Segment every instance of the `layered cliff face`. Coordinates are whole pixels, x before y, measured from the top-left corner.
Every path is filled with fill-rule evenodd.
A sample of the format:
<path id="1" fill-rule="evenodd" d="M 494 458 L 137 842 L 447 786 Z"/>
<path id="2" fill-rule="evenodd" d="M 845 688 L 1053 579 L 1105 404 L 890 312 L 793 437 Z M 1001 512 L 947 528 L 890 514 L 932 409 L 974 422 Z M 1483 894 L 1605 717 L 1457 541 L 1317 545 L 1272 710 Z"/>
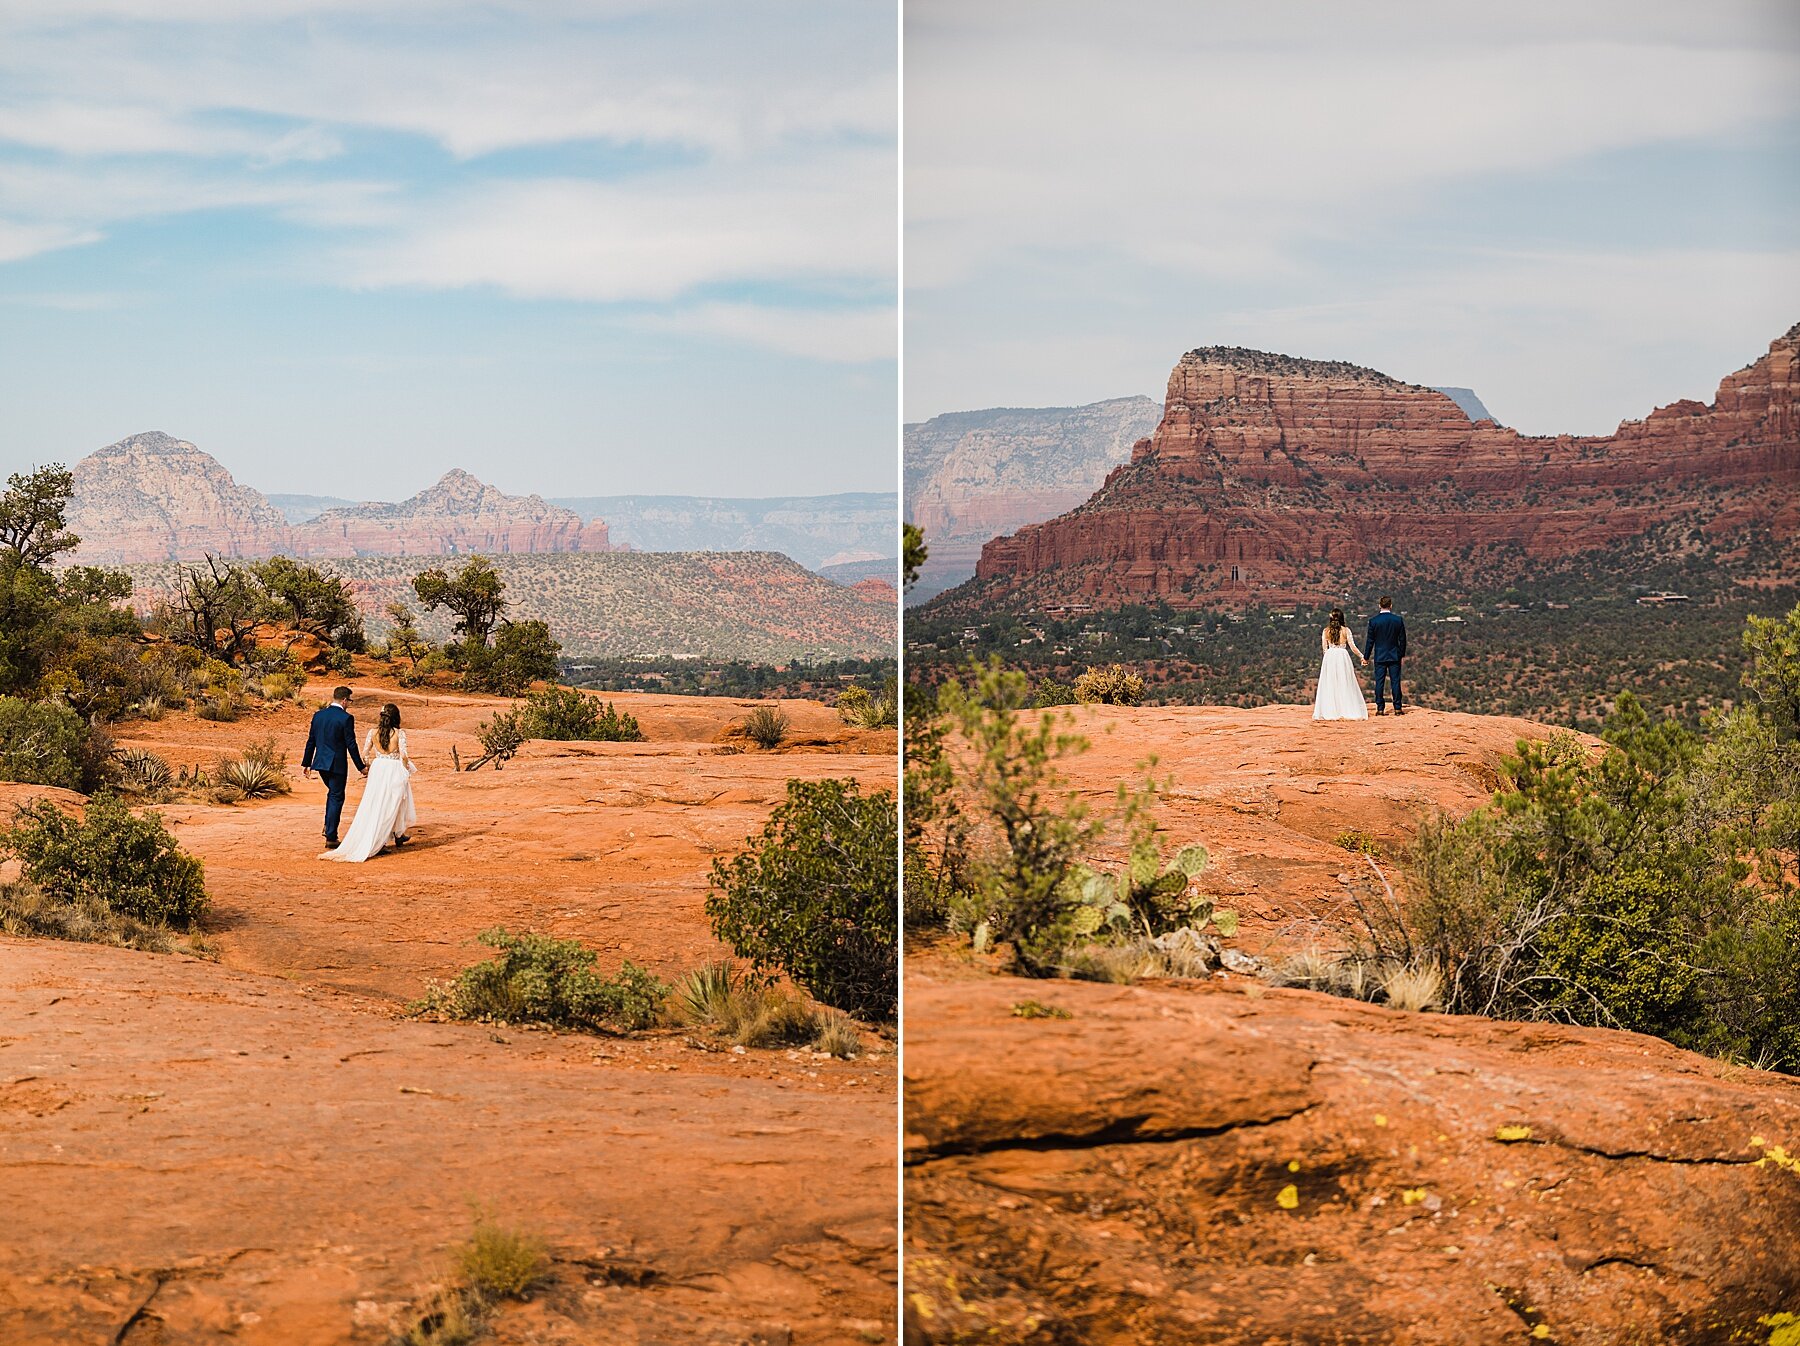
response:
<path id="1" fill-rule="evenodd" d="M 427 490 L 397 504 L 374 503 L 329 510 L 293 528 L 292 548 L 295 555 L 321 557 L 471 553 L 604 552 L 610 550 L 606 523 L 600 520 L 585 523 L 573 510 L 551 505 L 538 496 L 510 497 L 462 470 L 452 470 Z"/>
<path id="2" fill-rule="evenodd" d="M 1450 396 L 1352 365 L 1216 347 L 1186 353 L 1171 373 L 1162 421 L 1091 498 L 1068 514 L 986 544 L 977 571 L 983 595 L 1110 604 L 1163 600 L 1179 606 L 1313 600 L 1380 576 L 1470 583 L 1517 579 L 1524 569 L 1565 567 L 1582 554 L 1629 544 L 1652 556 L 1708 555 L 1749 579 L 1792 579 L 1800 572 L 1799 324 L 1757 361 L 1724 379 L 1712 404 L 1679 401 L 1602 437 L 1525 437 L 1486 420 L 1472 422 Z"/>
<path id="3" fill-rule="evenodd" d="M 905 428 L 906 517 L 925 531 L 931 552 L 912 594 L 915 599 L 937 592 L 972 576 L 983 543 L 1024 525 L 1050 519 L 1087 499 L 1113 468 L 1128 458 L 1133 444 L 1155 426 L 1160 410 L 1150 397 L 1126 397 L 1077 407 L 1024 409 L 1008 408 L 946 414 Z"/>
<path id="4" fill-rule="evenodd" d="M 75 558 L 85 564 L 116 564 L 216 554 L 234 557 L 268 555 L 283 549 L 289 532 L 286 518 L 255 490 L 239 485 L 221 464 L 193 444 L 156 431 L 134 435 L 101 449 L 74 465 L 75 490 L 68 514 L 69 528 L 83 540 Z"/>
<path id="5" fill-rule="evenodd" d="M 132 564 L 173 560 L 196 560 L 207 554 L 249 558 L 278 554 L 320 558 L 366 555 L 433 555 L 455 553 L 605 552 L 610 550 L 607 525 L 533 496 L 511 497 L 458 469 L 446 474 L 435 486 L 399 504 L 369 504 L 329 509 L 295 523 L 256 490 L 238 484 L 223 466 L 192 443 L 151 431 L 109 445 L 77 463 L 68 523 L 82 541 L 74 559 L 85 564 Z"/>

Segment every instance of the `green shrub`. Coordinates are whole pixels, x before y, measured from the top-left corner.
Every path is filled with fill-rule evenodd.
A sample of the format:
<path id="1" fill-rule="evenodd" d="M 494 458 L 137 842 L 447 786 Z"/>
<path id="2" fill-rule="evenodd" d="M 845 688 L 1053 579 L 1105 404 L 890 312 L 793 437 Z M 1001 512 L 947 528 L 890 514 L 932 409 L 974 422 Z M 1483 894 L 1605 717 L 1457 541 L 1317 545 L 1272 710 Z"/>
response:
<path id="1" fill-rule="evenodd" d="M 1075 689 L 1072 685 L 1059 682 L 1046 674 L 1034 688 L 1031 704 L 1033 708 L 1044 709 L 1076 704 L 1077 700 Z"/>
<path id="2" fill-rule="evenodd" d="M 867 1018 L 892 1018 L 897 996 L 896 800 L 890 791 L 867 794 L 852 780 L 790 781 L 785 802 L 776 808 L 759 836 L 747 837 L 747 849 L 729 860 L 715 860 L 705 909 L 716 935 L 763 974 L 782 972 L 824 1004 Z"/>
<path id="3" fill-rule="evenodd" d="M 102 732 L 89 726 L 76 711 L 65 705 L 0 696 L 0 780 L 57 787 L 85 792 L 95 789 L 106 780 L 111 744 Z"/>
<path id="4" fill-rule="evenodd" d="M 1695 1011 L 1698 978 L 1680 909 L 1687 885 L 1670 876 L 1632 868 L 1595 876 L 1569 908 L 1545 925 L 1540 941 L 1537 975 L 1544 983 L 1542 994 L 1545 1010 L 1573 1021 L 1668 1036 L 1680 1033 Z"/>
<path id="5" fill-rule="evenodd" d="M 518 752 L 528 737 L 524 724 L 523 708 L 515 707 L 510 710 L 496 713 L 478 728 L 477 737 L 483 749 L 483 755 L 469 765 L 470 771 L 491 760 L 497 771 Z"/>
<path id="6" fill-rule="evenodd" d="M 463 686 L 473 691 L 506 696 L 520 696 L 535 682 L 555 679 L 559 671 L 558 658 L 561 646 L 551 636 L 548 625 L 542 621 L 504 622 L 496 633 L 492 647 L 467 641 L 455 648 L 463 671 Z"/>
<path id="7" fill-rule="evenodd" d="M 1005 670 L 996 659 L 970 668 L 968 683 L 949 679 L 938 688 L 934 721 L 908 731 L 908 881 L 936 890 L 950 923 L 972 934 L 978 947 L 991 943 L 1008 945 L 1014 970 L 1033 976 L 1054 975 L 1064 948 L 1077 936 L 1085 903 L 1077 883 L 1082 857 L 1102 832 L 1062 777 L 1058 761 L 1087 748 L 1087 740 L 1067 732 L 1067 713 L 1022 714 L 1032 697 L 1025 675 Z"/>
<path id="8" fill-rule="evenodd" d="M 843 723 L 859 728 L 874 729 L 893 727 L 897 722 L 897 695 L 891 679 L 889 685 L 878 695 L 861 686 L 851 685 L 840 694 L 834 707 Z"/>
<path id="9" fill-rule="evenodd" d="M 117 796 L 101 795 L 89 802 L 84 820 L 77 821 L 43 799 L 18 808 L 12 828 L 0 834 L 0 851 L 18 857 L 24 877 L 52 898 L 69 903 L 98 902 L 111 910 L 142 921 L 187 928 L 204 915 L 208 906 L 202 863 L 182 850 L 154 811 L 135 816 Z"/>
<path id="10" fill-rule="evenodd" d="M 770 750 L 779 746 L 786 738 L 790 724 L 789 716 L 775 706 L 757 706 L 747 715 L 742 727 L 746 735 L 761 747 Z"/>
<path id="11" fill-rule="evenodd" d="M 341 647 L 332 647 L 325 656 L 325 667 L 332 672 L 347 674 L 353 672 L 354 664 L 352 653 L 349 649 Z"/>
<path id="12" fill-rule="evenodd" d="M 552 741 L 608 741 L 631 742 L 643 741 L 644 736 L 634 716 L 618 713 L 611 702 L 604 703 L 573 688 L 554 686 L 529 696 L 522 710 L 521 728 L 528 738 Z"/>
<path id="13" fill-rule="evenodd" d="M 593 970 L 597 955 L 576 940 L 564 940 L 531 932 L 513 933 L 497 926 L 477 936 L 481 943 L 498 951 L 498 956 L 465 969 L 452 983 L 433 986 L 417 1008 L 452 1018 L 538 1024 L 592 1031 L 643 1029 L 655 1024 L 670 988 L 627 959 L 615 975 L 604 979 Z"/>

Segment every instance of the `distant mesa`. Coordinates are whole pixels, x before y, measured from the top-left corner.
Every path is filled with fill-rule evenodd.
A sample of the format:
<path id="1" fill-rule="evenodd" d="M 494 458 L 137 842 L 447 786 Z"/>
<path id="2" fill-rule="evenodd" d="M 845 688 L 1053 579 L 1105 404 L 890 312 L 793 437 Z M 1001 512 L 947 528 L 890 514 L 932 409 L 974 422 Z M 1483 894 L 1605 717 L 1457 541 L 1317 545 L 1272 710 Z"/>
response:
<path id="1" fill-rule="evenodd" d="M 83 540 L 74 558 L 88 564 L 123 564 L 196 559 L 206 554 L 249 558 L 281 553 L 311 558 L 472 553 L 604 552 L 610 550 L 606 524 L 531 496 L 509 496 L 458 469 L 447 473 L 436 485 L 398 504 L 347 504 L 331 497 L 284 497 L 286 512 L 255 490 L 237 483 L 223 465 L 191 443 L 160 432 L 145 432 L 104 447 L 75 464 L 69 526 Z"/>
<path id="2" fill-rule="evenodd" d="M 1459 406 L 1472 422 L 1491 420 L 1500 423 L 1485 406 L 1473 390 L 1462 387 L 1439 387 L 1434 389 L 1448 397 Z"/>
<path id="3" fill-rule="evenodd" d="M 1134 443 L 1155 429 L 1162 408 L 1150 397 L 1134 396 L 1071 407 L 1041 408 L 999 408 L 946 414 L 904 427 L 906 517 L 925 530 L 930 555 L 908 597 L 917 603 L 972 576 L 983 544 L 992 538 L 1050 518 L 1085 501 L 1113 469 L 1129 457 Z"/>
<path id="4" fill-rule="evenodd" d="M 896 494 L 892 491 L 756 498 L 633 495 L 553 498 L 550 503 L 572 509 L 585 519 L 604 518 L 613 545 L 648 551 L 714 550 L 719 551 L 770 550 L 786 554 L 812 570 L 842 580 L 839 567 L 886 558 L 884 574 L 897 572 Z"/>
<path id="5" fill-rule="evenodd" d="M 1173 367 L 1160 420 L 1095 492 L 1058 517 L 1025 526 L 982 546 L 976 580 L 937 601 L 954 610 L 1078 602 L 1103 607 L 1156 601 L 1187 607 L 1309 602 L 1377 581 L 1513 582 L 1525 571 L 1562 569 L 1599 550 L 1629 547 L 1645 561 L 1708 556 L 1743 583 L 1790 583 L 1800 580 L 1800 330 L 1799 326 L 1771 343 L 1766 355 L 1723 379 L 1712 403 L 1676 401 L 1603 437 L 1525 436 L 1499 426 L 1470 394 L 1477 417 L 1451 392 L 1409 384 L 1361 366 L 1219 347 L 1190 350 Z"/>

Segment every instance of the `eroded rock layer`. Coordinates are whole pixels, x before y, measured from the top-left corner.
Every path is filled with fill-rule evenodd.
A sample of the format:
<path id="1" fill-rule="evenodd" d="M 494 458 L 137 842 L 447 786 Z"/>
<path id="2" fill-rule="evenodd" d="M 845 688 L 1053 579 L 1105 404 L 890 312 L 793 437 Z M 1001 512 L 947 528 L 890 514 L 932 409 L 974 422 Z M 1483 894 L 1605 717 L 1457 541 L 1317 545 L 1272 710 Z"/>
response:
<path id="1" fill-rule="evenodd" d="M 1713 556 L 1747 579 L 1791 579 L 1800 569 L 1800 414 L 1796 410 L 1799 323 L 1771 344 L 1767 355 L 1724 379 L 1712 404 L 1681 400 L 1599 437 L 1528 437 L 1485 420 L 1472 422 L 1450 396 L 1357 366 L 1218 347 L 1189 351 L 1170 375 L 1162 421 L 1089 500 L 1067 514 L 986 544 L 976 574 L 984 593 L 1117 604 L 1162 600 L 1186 606 L 1314 599 L 1372 573 L 1472 581 L 1562 565 L 1585 552 L 1631 545 L 1658 559 Z"/>

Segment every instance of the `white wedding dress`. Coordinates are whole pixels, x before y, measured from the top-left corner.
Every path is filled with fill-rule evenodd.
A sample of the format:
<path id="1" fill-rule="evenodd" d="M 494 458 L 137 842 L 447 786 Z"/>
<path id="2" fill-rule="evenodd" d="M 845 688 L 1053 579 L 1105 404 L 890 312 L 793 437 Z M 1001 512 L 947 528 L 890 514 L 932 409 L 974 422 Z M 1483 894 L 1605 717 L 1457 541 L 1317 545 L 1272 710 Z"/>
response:
<path id="1" fill-rule="evenodd" d="M 1352 660 L 1353 651 L 1359 660 L 1362 656 L 1347 626 L 1340 629 L 1338 641 L 1334 644 L 1329 639 L 1329 628 L 1321 634 L 1322 659 L 1313 711 L 1313 720 L 1363 720 L 1368 718 L 1368 710 Z"/>
<path id="2" fill-rule="evenodd" d="M 338 848 L 323 852 L 320 858 L 351 863 L 363 862 L 385 849 L 394 837 L 407 835 L 417 819 L 410 776 L 418 770 L 408 755 L 405 730 L 396 731 L 390 752 L 376 751 L 376 730 L 371 729 L 365 737 L 363 753 L 370 770 L 349 831 Z"/>

